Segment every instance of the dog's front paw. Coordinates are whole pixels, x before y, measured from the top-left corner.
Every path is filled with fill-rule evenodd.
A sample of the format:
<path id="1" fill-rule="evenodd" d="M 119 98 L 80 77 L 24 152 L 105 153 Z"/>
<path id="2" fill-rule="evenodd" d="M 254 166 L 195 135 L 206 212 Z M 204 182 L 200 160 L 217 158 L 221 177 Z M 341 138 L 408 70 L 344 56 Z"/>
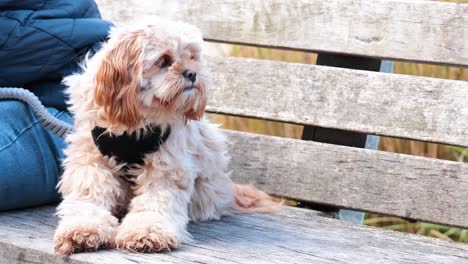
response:
<path id="1" fill-rule="evenodd" d="M 62 227 L 57 230 L 54 238 L 55 244 L 55 255 L 64 256 L 79 252 L 88 252 L 95 251 L 101 248 L 109 248 L 114 247 L 114 233 L 113 228 L 94 225 L 76 225 L 78 226 Z"/>
<path id="2" fill-rule="evenodd" d="M 175 249 L 179 246 L 176 236 L 172 233 L 160 227 L 156 226 L 150 226 L 148 227 L 138 227 L 140 228 L 121 230 L 117 235 L 116 240 L 116 244 L 117 248 L 124 251 L 133 252 L 155 253 L 158 252 L 168 252 Z"/>

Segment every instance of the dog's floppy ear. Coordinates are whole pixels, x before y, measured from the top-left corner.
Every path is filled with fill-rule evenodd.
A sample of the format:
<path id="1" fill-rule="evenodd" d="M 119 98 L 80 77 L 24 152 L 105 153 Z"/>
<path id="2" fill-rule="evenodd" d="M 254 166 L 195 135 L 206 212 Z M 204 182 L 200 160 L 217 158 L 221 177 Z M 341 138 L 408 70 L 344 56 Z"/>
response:
<path id="1" fill-rule="evenodd" d="M 106 50 L 95 77 L 95 87 L 94 96 L 97 104 L 102 106 L 104 110 L 104 117 L 110 126 L 123 125 L 129 128 L 133 128 L 137 126 L 140 120 L 139 108 L 138 91 L 140 88 L 140 81 L 143 65 L 142 60 L 143 54 L 143 36 L 138 32 L 128 32 L 119 34 L 115 39 L 111 39 L 107 45 L 112 45 Z"/>

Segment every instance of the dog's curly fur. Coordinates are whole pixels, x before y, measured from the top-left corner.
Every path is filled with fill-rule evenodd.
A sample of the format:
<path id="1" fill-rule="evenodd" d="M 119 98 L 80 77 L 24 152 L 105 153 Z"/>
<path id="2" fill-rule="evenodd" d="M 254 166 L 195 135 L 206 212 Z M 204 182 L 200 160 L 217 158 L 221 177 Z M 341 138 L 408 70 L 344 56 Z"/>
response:
<path id="1" fill-rule="evenodd" d="M 119 27 L 112 28 L 108 42 L 103 44 L 103 48 L 83 64 L 83 72 L 64 78 L 70 97 L 70 109 L 74 112 L 76 131 L 69 135 L 63 175 L 58 187 L 64 198 L 58 209 L 60 221 L 55 234 L 55 253 L 61 256 L 83 251 L 94 251 L 100 248 L 115 247 L 130 252 L 159 252 L 168 251 L 191 239 L 186 227 L 189 220 L 198 221 L 213 220 L 235 212 L 269 212 L 277 206 L 268 195 L 252 187 L 232 183 L 227 170 L 229 159 L 224 136 L 218 128 L 203 118 L 207 97 L 206 92 L 210 85 L 201 54 L 203 41 L 200 31 L 191 25 L 163 20 L 159 20 L 152 25 Z M 124 173 L 134 176 L 133 184 L 123 179 L 123 164 L 118 164 L 114 158 L 103 156 L 93 142 L 91 131 L 95 126 L 100 126 L 117 135 L 138 130 L 152 124 L 171 127 L 170 136 L 157 152 L 145 155 L 144 164 L 132 168 Z M 197 74 L 194 83 L 182 75 L 186 69 Z M 118 218 L 125 215 L 120 224 Z"/>

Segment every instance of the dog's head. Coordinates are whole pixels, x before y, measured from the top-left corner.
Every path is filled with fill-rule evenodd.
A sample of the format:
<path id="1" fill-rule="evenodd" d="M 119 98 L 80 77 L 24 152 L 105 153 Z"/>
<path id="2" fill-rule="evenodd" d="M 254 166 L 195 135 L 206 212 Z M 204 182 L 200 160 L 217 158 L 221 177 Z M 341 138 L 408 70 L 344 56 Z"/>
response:
<path id="1" fill-rule="evenodd" d="M 115 126 L 126 127 L 130 129 L 136 128 L 143 123 L 156 122 L 163 116 L 167 119 L 181 118 L 186 121 L 190 119 L 195 120 L 202 118 L 206 104 L 206 87 L 208 83 L 201 56 L 201 51 L 203 40 L 200 32 L 196 27 L 183 23 L 162 20 L 153 25 L 135 26 L 130 28 L 116 27 L 111 30 L 110 37 L 99 53 L 97 67 L 94 78 L 94 101 L 100 108 L 100 114 L 110 127 Z"/>

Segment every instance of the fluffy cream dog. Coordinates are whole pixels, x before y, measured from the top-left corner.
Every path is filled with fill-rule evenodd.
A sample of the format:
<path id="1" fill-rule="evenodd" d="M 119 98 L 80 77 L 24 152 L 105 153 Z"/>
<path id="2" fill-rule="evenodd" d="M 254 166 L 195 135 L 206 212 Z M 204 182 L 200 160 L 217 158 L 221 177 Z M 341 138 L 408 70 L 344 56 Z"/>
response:
<path id="1" fill-rule="evenodd" d="M 233 184 L 227 171 L 229 159 L 224 137 L 220 130 L 203 118 L 207 98 L 206 92 L 210 84 L 201 54 L 203 40 L 199 29 L 187 24 L 162 20 L 152 25 L 113 28 L 108 41 L 98 53 L 84 63 L 82 73 L 70 76 L 65 79 L 70 97 L 70 109 L 74 112 L 76 131 L 69 135 L 63 176 L 58 186 L 64 198 L 58 209 L 60 220 L 55 236 L 55 253 L 61 256 L 83 251 L 92 251 L 102 248 L 115 247 L 130 252 L 161 252 L 177 248 L 180 244 L 191 240 L 186 228 L 189 220 L 202 221 L 218 219 L 222 216 L 238 212 L 269 212 L 276 206 L 266 194 L 251 187 Z M 96 127 L 104 127 L 107 133 L 117 136 L 126 133 L 136 133 L 142 136 L 155 125 L 163 130 L 171 128 L 169 136 L 157 151 L 145 155 L 143 164 L 126 164 L 117 161 L 115 157 L 103 155 L 93 141 L 91 131 Z"/>

